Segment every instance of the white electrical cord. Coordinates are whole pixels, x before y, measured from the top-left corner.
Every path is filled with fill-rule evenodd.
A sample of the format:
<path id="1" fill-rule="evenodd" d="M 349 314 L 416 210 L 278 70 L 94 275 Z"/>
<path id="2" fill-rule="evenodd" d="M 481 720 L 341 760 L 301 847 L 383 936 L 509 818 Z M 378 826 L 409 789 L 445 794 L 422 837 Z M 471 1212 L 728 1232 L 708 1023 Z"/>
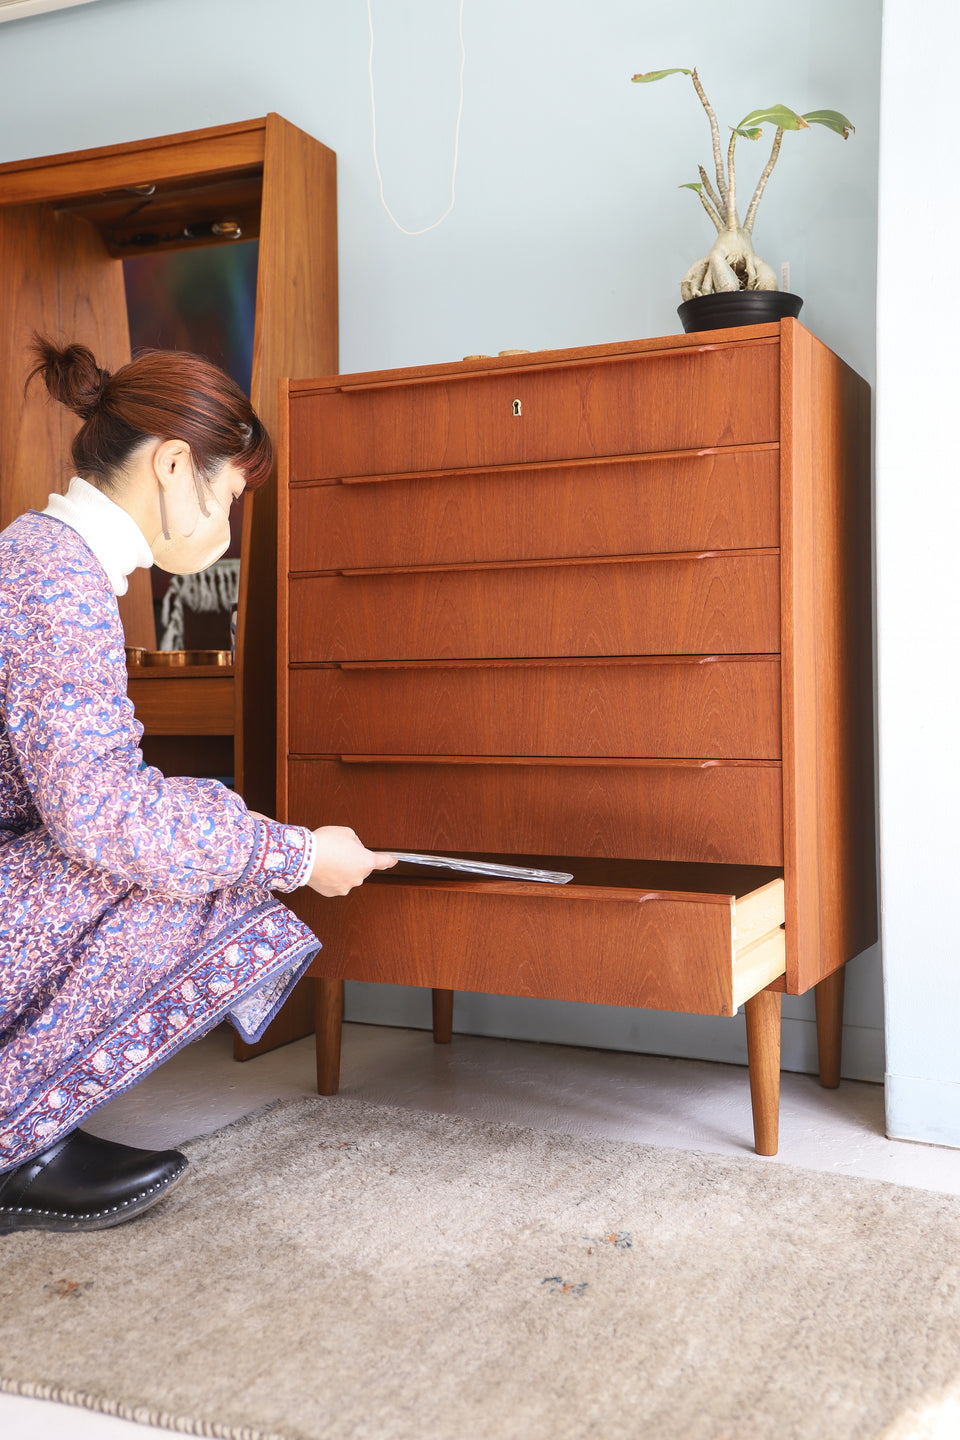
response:
<path id="1" fill-rule="evenodd" d="M 373 158 L 378 180 L 380 199 L 387 214 L 398 230 L 409 236 L 418 236 L 438 227 L 454 208 L 463 99 L 463 81 L 465 61 L 465 50 L 463 34 L 463 18 L 464 0 L 459 2 L 459 38 L 461 55 L 459 74 L 459 99 L 456 124 L 450 204 L 437 221 L 418 230 L 410 230 L 401 225 L 392 212 L 385 199 L 383 179 L 377 155 L 375 94 L 373 62 L 374 56 L 374 32 L 372 12 L 372 0 L 367 0 L 367 9 L 370 40 L 368 69 L 369 75 L 372 127 Z"/>

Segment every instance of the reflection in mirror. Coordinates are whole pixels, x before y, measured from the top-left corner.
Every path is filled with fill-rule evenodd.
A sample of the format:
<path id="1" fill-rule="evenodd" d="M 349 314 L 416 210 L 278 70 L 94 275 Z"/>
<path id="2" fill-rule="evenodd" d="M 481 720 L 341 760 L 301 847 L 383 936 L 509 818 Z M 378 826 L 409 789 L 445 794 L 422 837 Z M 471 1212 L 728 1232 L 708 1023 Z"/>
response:
<path id="1" fill-rule="evenodd" d="M 142 254 L 123 262 L 132 353 L 145 348 L 181 349 L 199 353 L 219 365 L 249 394 L 252 368 L 257 271 L 259 244 L 255 239 L 193 249 Z M 159 648 L 166 650 L 231 648 L 230 613 L 235 604 L 238 584 L 242 499 L 231 508 L 231 543 L 224 557 L 199 576 L 173 577 L 155 567 L 151 574 Z"/>

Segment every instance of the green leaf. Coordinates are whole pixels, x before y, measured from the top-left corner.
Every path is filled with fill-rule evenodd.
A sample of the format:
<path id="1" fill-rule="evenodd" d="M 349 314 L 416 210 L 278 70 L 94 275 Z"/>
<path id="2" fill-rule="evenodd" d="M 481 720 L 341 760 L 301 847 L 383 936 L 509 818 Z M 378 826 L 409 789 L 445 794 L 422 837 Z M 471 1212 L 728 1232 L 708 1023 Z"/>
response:
<path id="1" fill-rule="evenodd" d="M 831 110 L 820 110 L 806 113 L 802 118 L 809 124 L 817 124 L 822 125 L 847 139 L 851 133 L 855 133 L 855 127 L 847 118 L 838 112 Z"/>
<path id="2" fill-rule="evenodd" d="M 688 75 L 693 73 L 691 69 L 678 68 L 670 69 L 634 74 L 631 78 L 634 83 L 647 83 L 659 80 L 667 76 L 677 73 Z"/>
<path id="3" fill-rule="evenodd" d="M 679 186 L 678 188 L 687 188 L 697 192 L 698 193 L 702 193 L 703 187 L 701 183 L 697 182 L 689 182 Z"/>
<path id="4" fill-rule="evenodd" d="M 739 136 L 753 140 L 758 139 L 762 134 L 762 128 L 737 128 L 734 132 Z"/>
<path id="5" fill-rule="evenodd" d="M 779 104 L 771 107 L 754 111 L 747 115 L 736 128 L 739 134 L 746 129 L 769 123 L 785 130 L 798 130 L 807 127 L 807 119 L 784 105 Z"/>

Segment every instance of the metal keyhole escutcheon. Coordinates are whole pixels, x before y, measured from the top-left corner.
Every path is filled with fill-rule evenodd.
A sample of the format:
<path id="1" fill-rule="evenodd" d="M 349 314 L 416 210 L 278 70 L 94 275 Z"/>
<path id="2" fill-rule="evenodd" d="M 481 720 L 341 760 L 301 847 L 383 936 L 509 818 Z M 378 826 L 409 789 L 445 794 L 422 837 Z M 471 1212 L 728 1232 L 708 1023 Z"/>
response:
<path id="1" fill-rule="evenodd" d="M 514 417 L 521 417 L 521 403 L 520 399 L 514 399 L 513 401 L 512 412 Z"/>

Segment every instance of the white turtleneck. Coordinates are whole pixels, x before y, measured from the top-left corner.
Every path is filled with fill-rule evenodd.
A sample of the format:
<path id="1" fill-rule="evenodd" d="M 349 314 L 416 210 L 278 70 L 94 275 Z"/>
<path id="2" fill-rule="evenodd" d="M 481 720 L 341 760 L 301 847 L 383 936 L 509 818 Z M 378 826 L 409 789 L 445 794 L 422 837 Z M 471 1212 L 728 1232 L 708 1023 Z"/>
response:
<path id="1" fill-rule="evenodd" d="M 44 511 L 76 531 L 86 542 L 105 571 L 116 595 L 124 595 L 128 588 L 128 575 L 138 568 L 148 568 L 154 563 L 151 549 L 135 520 L 124 510 L 101 491 L 76 475 L 71 479 L 66 495 L 51 495 Z"/>

